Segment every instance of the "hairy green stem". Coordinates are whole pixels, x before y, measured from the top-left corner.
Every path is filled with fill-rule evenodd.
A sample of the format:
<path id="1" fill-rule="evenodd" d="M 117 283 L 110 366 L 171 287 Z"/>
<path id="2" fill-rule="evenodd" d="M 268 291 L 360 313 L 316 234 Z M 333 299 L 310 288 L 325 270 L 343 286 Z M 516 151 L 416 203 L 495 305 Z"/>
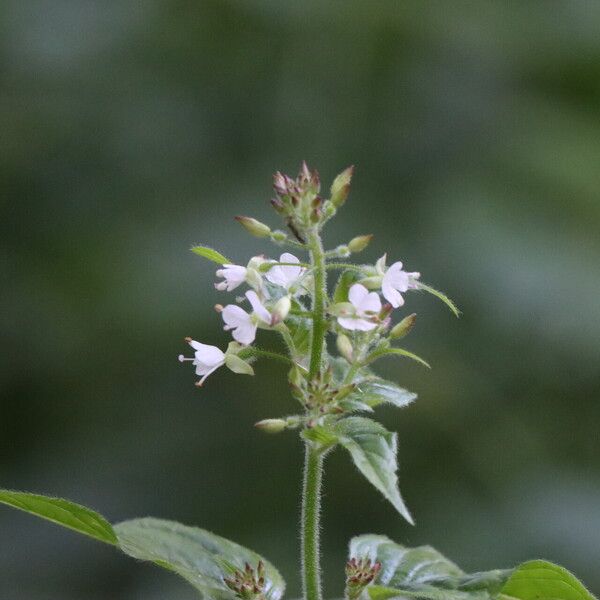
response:
<path id="1" fill-rule="evenodd" d="M 305 460 L 302 496 L 301 535 L 302 575 L 304 600 L 322 600 L 320 575 L 319 535 L 320 531 L 320 501 L 322 478 L 323 455 L 308 440 L 305 445 Z M 320 376 L 324 342 L 327 326 L 325 315 L 327 288 L 325 265 L 325 255 L 318 231 L 314 229 L 309 236 L 310 256 L 314 282 L 312 314 L 312 328 L 309 373 L 309 379 L 313 380 Z"/>
<path id="2" fill-rule="evenodd" d="M 313 447 L 310 442 L 305 442 L 305 456 L 304 475 L 302 495 L 302 512 L 301 516 L 302 530 L 302 535 L 301 539 L 303 596 L 304 600 L 321 600 L 322 596 L 320 576 L 319 533 L 320 505 L 323 465 L 323 454 Z"/>
<path id="3" fill-rule="evenodd" d="M 323 347 L 326 330 L 325 307 L 327 291 L 326 284 L 325 255 L 319 234 L 316 231 L 310 234 L 309 240 L 311 263 L 313 270 L 314 285 L 313 304 L 312 308 L 313 316 L 313 324 L 311 342 L 311 351 L 309 373 L 310 378 L 313 379 L 320 373 Z"/>

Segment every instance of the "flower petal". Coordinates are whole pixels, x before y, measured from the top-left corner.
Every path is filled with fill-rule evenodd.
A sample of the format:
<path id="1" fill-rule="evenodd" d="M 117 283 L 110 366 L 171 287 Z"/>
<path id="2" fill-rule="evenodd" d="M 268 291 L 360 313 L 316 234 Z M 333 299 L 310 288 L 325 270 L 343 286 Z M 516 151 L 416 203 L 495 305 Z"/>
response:
<path id="1" fill-rule="evenodd" d="M 404 304 L 404 300 L 400 293 L 395 289 L 391 285 L 391 284 L 384 279 L 384 281 L 382 284 L 382 292 L 384 297 L 394 308 L 398 308 Z"/>
<path id="2" fill-rule="evenodd" d="M 232 335 L 235 340 L 240 343 L 244 345 L 249 345 L 255 340 L 257 327 L 249 321 L 249 323 L 241 325 L 236 328 L 232 331 Z"/>
<path id="3" fill-rule="evenodd" d="M 270 324 L 271 320 L 271 315 L 261 302 L 258 296 L 254 290 L 250 290 L 246 292 L 246 296 L 252 306 L 254 312 L 264 323 Z"/>
<path id="4" fill-rule="evenodd" d="M 344 317 L 338 317 L 338 323 L 344 328 L 350 330 L 369 331 L 375 328 L 378 324 L 360 318 Z"/>
<path id="5" fill-rule="evenodd" d="M 195 361 L 199 364 L 210 366 L 216 365 L 223 362 L 225 358 L 225 355 L 218 347 L 199 343 L 195 347 Z"/>
<path id="6" fill-rule="evenodd" d="M 369 293 L 366 287 L 359 283 L 356 283 L 350 287 L 348 295 L 349 300 L 355 308 L 359 309 L 362 303 Z"/>
<path id="7" fill-rule="evenodd" d="M 382 306 L 381 301 L 378 293 L 374 292 L 370 292 L 363 300 L 360 306 L 359 312 L 363 313 L 367 311 L 375 313 L 380 313 Z"/>
<path id="8" fill-rule="evenodd" d="M 224 322 L 231 328 L 241 326 L 247 324 L 251 322 L 249 314 L 240 307 L 236 305 L 226 305 L 221 314 Z"/>

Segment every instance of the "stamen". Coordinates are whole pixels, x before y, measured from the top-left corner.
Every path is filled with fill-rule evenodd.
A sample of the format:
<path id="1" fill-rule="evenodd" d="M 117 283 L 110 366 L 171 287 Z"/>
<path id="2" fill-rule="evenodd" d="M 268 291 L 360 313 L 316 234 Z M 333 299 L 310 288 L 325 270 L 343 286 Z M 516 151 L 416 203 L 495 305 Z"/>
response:
<path id="1" fill-rule="evenodd" d="M 185 361 L 192 361 L 195 359 L 191 358 L 188 358 L 183 355 L 179 355 L 178 358 L 179 362 L 183 363 Z"/>

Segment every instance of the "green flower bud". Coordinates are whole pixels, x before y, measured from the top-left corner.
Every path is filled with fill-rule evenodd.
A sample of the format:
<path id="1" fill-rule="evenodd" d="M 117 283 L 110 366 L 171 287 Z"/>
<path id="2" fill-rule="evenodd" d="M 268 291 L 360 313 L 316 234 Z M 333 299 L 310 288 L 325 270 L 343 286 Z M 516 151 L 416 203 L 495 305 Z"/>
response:
<path id="1" fill-rule="evenodd" d="M 287 234 L 281 231 L 277 230 L 272 232 L 271 233 L 271 239 L 276 242 L 281 243 L 286 241 L 287 239 Z"/>
<path id="2" fill-rule="evenodd" d="M 290 370 L 288 374 L 288 379 L 290 383 L 298 388 L 304 384 L 305 380 L 298 366 L 294 365 Z"/>
<path id="3" fill-rule="evenodd" d="M 331 187 L 331 203 L 337 208 L 343 205 L 349 193 L 350 187 L 350 183 L 352 178 L 354 167 L 350 166 L 337 176 L 334 180 Z"/>
<path id="4" fill-rule="evenodd" d="M 336 345 L 340 355 L 344 357 L 349 363 L 353 363 L 353 347 L 351 342 L 349 338 L 344 334 L 339 334 L 336 340 Z"/>
<path id="5" fill-rule="evenodd" d="M 280 419 L 265 419 L 256 423 L 255 427 L 267 433 L 278 433 L 285 430 L 287 428 L 287 424 L 286 420 Z"/>
<path id="6" fill-rule="evenodd" d="M 274 306 L 272 312 L 272 320 L 271 324 L 275 325 L 285 320 L 291 308 L 291 300 L 289 296 L 284 296 L 277 301 Z"/>
<path id="7" fill-rule="evenodd" d="M 348 243 L 348 247 L 352 253 L 357 253 L 363 251 L 369 244 L 373 237 L 373 233 L 368 235 L 364 235 L 358 236 L 354 238 Z"/>
<path id="8" fill-rule="evenodd" d="M 268 226 L 261 222 L 251 217 L 243 216 L 236 216 L 235 219 L 251 234 L 257 237 L 266 237 L 271 235 L 271 230 Z"/>
<path id="9" fill-rule="evenodd" d="M 414 313 L 403 319 L 397 324 L 392 328 L 389 335 L 390 339 L 399 339 L 405 337 L 410 331 L 413 327 L 416 321 L 416 314 Z"/>

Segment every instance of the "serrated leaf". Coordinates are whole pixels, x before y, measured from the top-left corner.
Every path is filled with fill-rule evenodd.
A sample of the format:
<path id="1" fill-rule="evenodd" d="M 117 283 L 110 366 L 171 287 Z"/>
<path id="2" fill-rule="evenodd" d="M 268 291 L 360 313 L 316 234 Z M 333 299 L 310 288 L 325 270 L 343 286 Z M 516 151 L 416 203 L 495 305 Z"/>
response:
<path id="1" fill-rule="evenodd" d="M 350 400 L 357 400 L 366 404 L 370 407 L 375 407 L 383 403 L 388 403 L 400 408 L 407 406 L 417 399 L 417 394 L 409 391 L 392 382 L 377 378 L 368 378 L 359 382 L 357 386 L 357 391 L 350 396 Z"/>
<path id="2" fill-rule="evenodd" d="M 425 291 L 433 295 L 442 301 L 453 313 L 456 317 L 460 317 L 460 312 L 458 308 L 454 302 L 447 296 L 443 293 L 436 289 L 423 283 L 419 282 L 417 284 L 417 289 Z"/>
<path id="3" fill-rule="evenodd" d="M 454 563 L 430 546 L 423 546 L 412 548 L 408 548 L 394 542 L 384 535 L 367 534 L 353 538 L 350 542 L 349 557 L 368 558 L 381 563 L 382 567 L 376 581 L 377 585 L 398 588 L 402 588 L 408 584 L 412 585 L 448 576 L 458 577 L 464 575 L 463 571 Z"/>
<path id="4" fill-rule="evenodd" d="M 374 412 L 372 405 L 366 403 L 358 399 L 354 399 L 350 396 L 349 398 L 342 400 L 338 403 L 341 408 L 347 413 L 356 412 L 367 412 L 371 413 Z"/>
<path id="5" fill-rule="evenodd" d="M 397 468 L 397 434 L 388 431 L 379 423 L 363 417 L 348 417 L 337 422 L 333 427 L 333 431 L 337 434 L 339 441 L 349 452 L 356 466 L 366 479 L 388 499 L 396 509 L 409 523 L 414 524 L 412 517 L 403 500 L 398 487 Z"/>
<path id="6" fill-rule="evenodd" d="M 186 526 L 175 522 L 149 518 L 144 518 L 118 523 L 114 528 L 117 535 L 120 548 L 128 555 L 137 559 L 153 562 L 178 574 L 209 598 L 216 600 L 232 600 L 235 594 L 223 583 L 223 576 L 229 574 L 234 569 L 243 569 L 246 562 L 255 569 L 261 559 L 265 567 L 265 597 L 269 600 L 279 600 L 283 595 L 285 584 L 281 576 L 274 566 L 257 554 L 224 538 L 199 528 Z"/>
<path id="7" fill-rule="evenodd" d="M 0 502 L 17 509 L 24 511 L 103 542 L 114 545 L 118 542 L 115 533 L 111 525 L 98 513 L 78 504 L 63 499 L 28 493 L 8 490 L 0 490 Z"/>
<path id="8" fill-rule="evenodd" d="M 211 248 L 204 246 L 198 246 L 191 247 L 192 252 L 202 257 L 222 265 L 227 264 L 232 264 L 232 261 L 231 261 L 223 255 L 217 251 Z"/>
<path id="9" fill-rule="evenodd" d="M 367 589 L 371 600 L 387 600 L 393 598 L 415 598 L 426 600 L 594 600 L 592 594 L 566 569 L 545 561 L 530 561 L 519 566 L 515 569 L 494 570 L 470 574 L 466 574 L 456 565 L 430 546 L 407 548 L 394 542 L 385 536 L 369 534 L 353 538 L 350 543 L 349 556 L 356 558 L 368 558 L 381 564 L 381 569 L 374 583 Z"/>
<path id="10" fill-rule="evenodd" d="M 502 595 L 521 600 L 594 600 L 594 597 L 577 578 L 564 568 L 543 560 L 535 560 L 520 564 L 500 591 Z"/>

